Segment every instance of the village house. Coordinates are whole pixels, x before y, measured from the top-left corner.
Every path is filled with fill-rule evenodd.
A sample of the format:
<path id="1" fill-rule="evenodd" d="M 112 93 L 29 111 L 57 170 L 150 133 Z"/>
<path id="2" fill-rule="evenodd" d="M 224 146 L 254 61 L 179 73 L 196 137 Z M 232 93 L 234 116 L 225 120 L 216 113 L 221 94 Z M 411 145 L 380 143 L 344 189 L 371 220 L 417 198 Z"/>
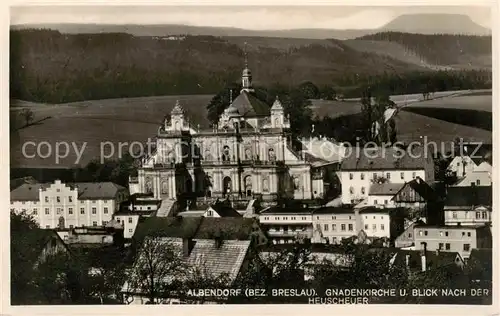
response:
<path id="1" fill-rule="evenodd" d="M 124 246 L 124 234 L 123 227 L 119 222 L 112 220 L 104 226 L 98 227 L 91 226 L 89 227 L 79 227 L 68 229 L 55 230 L 64 243 L 68 245 L 72 245 L 76 244 L 83 245 L 115 245 Z"/>
<path id="2" fill-rule="evenodd" d="M 370 187 L 367 204 L 368 206 L 372 206 L 380 208 L 387 208 L 396 207 L 395 202 L 394 204 L 393 198 L 398 191 L 404 186 L 404 183 L 373 183 Z"/>
<path id="3" fill-rule="evenodd" d="M 473 187 L 448 187 L 446 198 L 444 204 L 444 220 L 446 225 L 463 225 L 461 226 L 486 224 L 491 223 L 492 215 L 492 196 L 493 192 L 491 186 L 477 186 Z"/>
<path id="4" fill-rule="evenodd" d="M 415 225 L 414 228 L 415 250 L 423 250 L 424 248 L 430 251 L 440 250 L 438 251 L 458 252 L 465 259 L 469 258 L 472 249 L 479 248 L 492 248 L 492 237 L 490 227 L 486 226 L 444 226 L 422 225 Z"/>
<path id="5" fill-rule="evenodd" d="M 120 203 L 127 200 L 128 196 L 128 191 L 122 186 L 109 182 L 83 183 L 85 182 L 66 184 L 58 180 L 53 183 L 29 184 L 24 184 L 11 191 L 11 211 L 18 213 L 24 212 L 29 215 L 32 215 L 41 228 L 51 229 L 56 228 L 69 228 L 87 226 L 102 226 L 111 221 L 114 213 L 119 210 Z"/>
<path id="6" fill-rule="evenodd" d="M 188 271 L 203 271 L 203 275 L 212 278 L 216 278 L 222 276 L 227 276 L 228 280 L 232 285 L 246 270 L 253 259 L 258 257 L 250 246 L 251 242 L 247 240 L 209 239 L 197 239 L 166 237 L 145 237 L 155 239 L 176 251 L 184 264 L 187 265 Z M 224 301 L 228 297 L 217 297 L 213 296 L 209 298 L 187 296 L 179 291 L 174 290 L 166 293 L 158 293 L 154 303 L 157 304 L 180 304 L 188 300 L 192 303 L 207 303 L 211 304 Z M 122 287 L 123 300 L 128 304 L 151 304 L 150 300 L 144 288 L 133 285 L 128 279 Z M 193 273 L 187 272 L 186 274 L 180 275 L 174 275 L 170 274 L 161 279 L 156 280 L 156 284 L 171 284 L 175 281 L 182 282 L 188 280 Z M 145 260 L 141 260 L 142 252 L 139 252 L 136 263 L 146 262 Z M 135 273 L 134 267 L 130 273 Z"/>
<path id="7" fill-rule="evenodd" d="M 310 239 L 313 237 L 313 222 L 312 218 L 314 208 L 306 207 L 299 205 L 294 205 L 292 206 L 282 206 L 270 207 L 261 211 L 259 215 L 259 221 L 261 226 L 272 242 L 277 244 L 282 243 L 293 243 L 297 240 Z"/>
<path id="8" fill-rule="evenodd" d="M 320 207 L 322 208 L 315 209 L 312 214 L 313 235 L 312 242 L 315 243 L 320 243 L 339 244 L 344 238 L 348 238 L 357 235 L 357 234 L 361 228 L 361 223 L 359 220 L 359 214 L 357 214 L 358 210 L 346 207 Z"/>
<path id="9" fill-rule="evenodd" d="M 342 202 L 345 204 L 357 204 L 369 197 L 370 187 L 374 184 L 378 183 L 403 184 L 419 177 L 423 180 L 429 182 L 434 182 L 434 163 L 432 157 L 424 157 L 424 152 L 420 149 L 413 149 L 411 154 L 394 148 L 352 148 L 350 154 L 346 156 L 342 162 L 339 174 L 342 187 Z M 377 204 L 384 204 L 386 200 L 382 199 Z"/>

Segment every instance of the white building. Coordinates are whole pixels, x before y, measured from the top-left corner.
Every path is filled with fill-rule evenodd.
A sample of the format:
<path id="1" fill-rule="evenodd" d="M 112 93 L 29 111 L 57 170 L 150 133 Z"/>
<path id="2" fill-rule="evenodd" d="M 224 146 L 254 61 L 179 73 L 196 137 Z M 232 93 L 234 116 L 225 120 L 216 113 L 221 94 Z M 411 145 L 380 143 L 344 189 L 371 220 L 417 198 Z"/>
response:
<path id="1" fill-rule="evenodd" d="M 372 184 L 377 183 L 379 178 L 384 178 L 384 182 L 395 184 L 403 184 L 418 177 L 431 184 L 434 180 L 434 163 L 432 157 L 424 157 L 423 150 L 412 150 L 411 154 L 398 149 L 390 148 L 364 149 L 362 148 L 353 148 L 347 154 L 341 165 L 340 175 L 340 179 L 342 187 L 342 203 L 347 204 L 356 204 L 368 198 Z M 418 151 L 422 151 L 421 155 Z"/>
<path id="2" fill-rule="evenodd" d="M 57 179 L 54 183 L 32 184 L 24 184 L 17 188 L 11 191 L 11 204 L 10 209 L 17 213 L 24 212 L 29 215 L 32 215 L 41 228 L 69 228 L 87 226 L 103 226 L 112 220 L 113 215 L 119 208 L 121 202 L 127 200 L 128 196 L 128 191 L 123 187 L 110 182 L 92 183 L 80 183 L 66 184 Z"/>
<path id="3" fill-rule="evenodd" d="M 404 183 L 375 183 L 370 186 L 370 190 L 369 195 L 367 201 L 367 206 L 374 206 L 380 208 L 391 208 L 396 207 L 393 197 L 399 192 L 404 185 Z"/>
<path id="4" fill-rule="evenodd" d="M 313 234 L 312 219 L 313 210 L 309 208 L 291 207 L 271 207 L 260 212 L 259 219 L 261 226 L 273 243 L 277 244 L 284 243 L 291 243 L 304 238 L 312 238 Z"/>
<path id="5" fill-rule="evenodd" d="M 382 237 L 391 238 L 391 217 L 388 210 L 381 209 L 377 208 L 364 208 L 359 211 L 360 220 L 362 224 L 362 228 L 368 237 L 373 237 L 384 238 Z"/>

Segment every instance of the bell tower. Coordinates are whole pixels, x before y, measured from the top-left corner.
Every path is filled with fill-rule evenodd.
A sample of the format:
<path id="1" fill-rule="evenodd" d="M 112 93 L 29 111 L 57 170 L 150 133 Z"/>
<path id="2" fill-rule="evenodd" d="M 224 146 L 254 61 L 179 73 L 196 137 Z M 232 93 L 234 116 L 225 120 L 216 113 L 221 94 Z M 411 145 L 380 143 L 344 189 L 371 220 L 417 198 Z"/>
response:
<path id="1" fill-rule="evenodd" d="M 254 91 L 252 87 L 252 75 L 250 70 L 248 67 L 247 48 L 247 44 L 245 41 L 244 52 L 245 66 L 242 73 L 242 88 L 241 92 L 245 91 L 248 92 L 252 92 Z"/>

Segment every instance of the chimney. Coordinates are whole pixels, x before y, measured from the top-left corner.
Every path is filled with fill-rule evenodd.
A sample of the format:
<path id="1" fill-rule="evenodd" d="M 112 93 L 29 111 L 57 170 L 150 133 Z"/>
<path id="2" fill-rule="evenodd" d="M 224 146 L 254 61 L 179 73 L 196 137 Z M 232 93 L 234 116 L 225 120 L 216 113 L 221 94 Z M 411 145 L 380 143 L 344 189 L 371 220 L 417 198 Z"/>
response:
<path id="1" fill-rule="evenodd" d="M 190 253 L 190 251 L 193 245 L 193 240 L 190 238 L 183 238 L 183 255 L 184 257 L 188 257 Z"/>
<path id="2" fill-rule="evenodd" d="M 423 243 L 423 248 L 420 252 L 421 258 L 421 263 L 422 271 L 425 272 L 427 268 L 426 255 L 426 251 L 427 251 L 426 247 L 426 243 Z"/>

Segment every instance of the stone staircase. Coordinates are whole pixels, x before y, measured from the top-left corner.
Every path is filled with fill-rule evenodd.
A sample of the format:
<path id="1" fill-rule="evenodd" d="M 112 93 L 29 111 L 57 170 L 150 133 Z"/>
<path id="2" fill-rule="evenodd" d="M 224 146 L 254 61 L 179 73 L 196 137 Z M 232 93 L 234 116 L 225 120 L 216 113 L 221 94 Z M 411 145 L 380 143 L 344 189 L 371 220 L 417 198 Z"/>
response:
<path id="1" fill-rule="evenodd" d="M 173 207 L 173 206 L 176 201 L 172 199 L 162 199 L 162 201 L 160 207 L 157 211 L 156 217 L 167 217 L 171 214 Z"/>

